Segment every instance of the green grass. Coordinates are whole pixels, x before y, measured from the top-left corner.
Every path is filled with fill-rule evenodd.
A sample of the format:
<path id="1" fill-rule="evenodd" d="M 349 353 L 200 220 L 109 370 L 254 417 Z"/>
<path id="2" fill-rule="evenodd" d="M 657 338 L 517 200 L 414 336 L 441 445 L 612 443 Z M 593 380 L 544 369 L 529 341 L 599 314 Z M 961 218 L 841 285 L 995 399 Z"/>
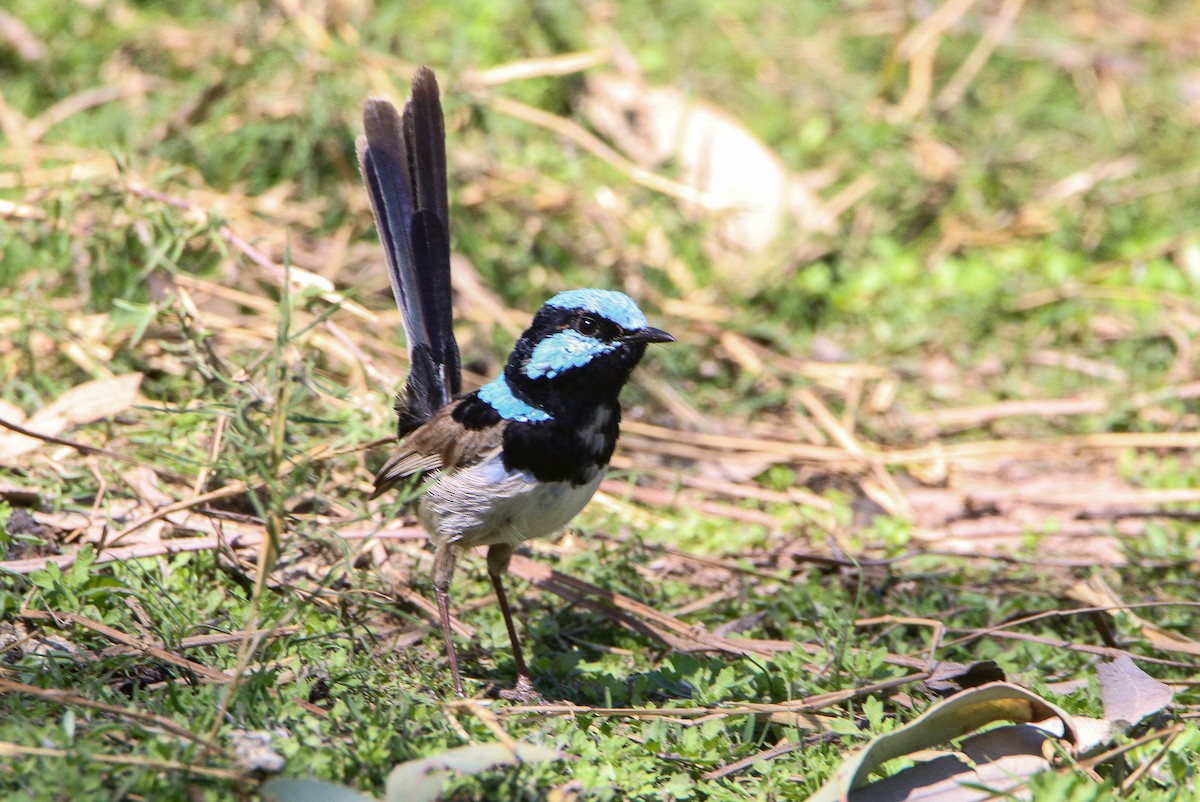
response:
<path id="1" fill-rule="evenodd" d="M 420 541 L 386 540 L 383 563 L 360 535 L 393 529 L 403 494 L 369 502 L 369 479 L 388 449 L 357 449 L 394 431 L 389 396 L 404 370 L 400 336 L 353 153 L 362 100 L 372 93 L 403 97 L 407 67 L 428 62 L 442 81 L 450 141 L 454 247 L 515 322 L 559 288 L 599 285 L 628 289 L 681 343 L 652 351 L 625 397 L 630 420 L 797 441 L 820 429 L 804 393 L 814 392 L 871 452 L 1107 434 L 1194 432 L 1200 187 L 1186 44 L 1197 28 L 1185 5 L 1121 7 L 1128 25 L 1096 26 L 1092 8 L 1032 3 L 956 104 L 899 115 L 911 71 L 897 44 L 919 24 L 880 4 L 799 3 L 782 12 L 751 3 L 477 4 L 454 10 L 332 3 L 323 17 L 290 4 L 94 3 L 66 6 L 19 0 L 7 8 L 47 50 L 36 64 L 0 44 L 0 400 L 31 415 L 80 383 L 140 371 L 140 397 L 128 410 L 60 433 L 134 462 L 50 444 L 0 465 L 0 562 L 75 554 L 74 564 L 0 577 L 0 796 L 33 800 L 255 798 L 261 778 L 237 760 L 237 732 L 267 730 L 289 776 L 324 778 L 379 795 L 394 764 L 497 738 L 484 716 L 453 706 L 439 635 L 418 605 L 395 597 L 397 585 L 433 598 Z M 945 466 L 935 456 L 873 474 L 860 461 L 738 460 L 714 448 L 702 465 L 629 435 L 622 453 L 638 468 L 625 495 L 592 504 L 560 545 L 531 544 L 538 563 L 662 610 L 695 626 L 797 647 L 770 657 L 676 650 L 593 609 L 512 579 L 532 670 L 542 696 L 590 707 L 712 708 L 707 721 L 588 712 L 563 717 L 489 707 L 512 738 L 561 750 L 564 759 L 451 779 L 450 799 L 803 799 L 829 777 L 849 750 L 917 715 L 931 703 L 915 682 L 828 705 L 837 734 L 718 778 L 720 768 L 811 732 L 730 710 L 860 688 L 909 675 L 931 646 L 930 626 L 855 624 L 887 614 L 944 623 L 940 661 L 994 660 L 1014 680 L 1079 715 L 1100 715 L 1095 646 L 1129 651 L 1154 678 L 1175 684 L 1175 706 L 1153 726 L 1190 722 L 1156 767 L 1119 793 L 1134 800 L 1184 800 L 1196 784 L 1196 657 L 1159 648 L 1128 613 L 1080 614 L 1075 582 L 1101 578 L 1124 603 L 1167 602 L 1135 612 L 1178 636 L 1199 633 L 1196 502 L 1129 505 L 1177 514 L 1093 521 L 1121 535 L 1092 560 L 1055 564 L 1075 508 L 1023 515 L 1002 495 L 997 519 L 1017 526 L 1001 546 L 964 544 L 951 527 L 871 514 L 867 489 L 893 480 L 904 498 L 923 490 L 1010 488 L 1012 498 L 1081 488 L 1197 491 L 1200 468 L 1190 447 L 1061 450 Z M 723 108 L 775 150 L 791 171 L 828 171 L 827 199 L 863 178 L 874 183 L 825 236 L 794 230 L 751 257 L 708 248 L 712 226 L 554 133 L 500 113 L 497 94 L 584 124 L 580 74 L 472 88 L 471 71 L 589 48 L 617 34 L 651 85 L 671 85 Z M 458 648 L 473 693 L 510 683 L 514 665 L 481 559 L 463 560 L 452 590 L 456 612 L 477 634 Z M 1097 768 L 1101 781 L 1071 764 L 1034 781 L 1035 798 L 1104 799 L 1164 746 L 1160 739 Z M 1012 416 L 932 430 L 915 416 L 951 408 L 1080 396 L 1105 398 L 1101 412 Z M 498 368 L 512 336 L 488 310 L 463 303 L 459 335 L 467 365 L 480 379 Z M 987 3 L 939 39 L 932 70 L 936 98 L 995 16 Z M 316 273 L 377 317 L 368 321 L 337 299 L 257 265 L 241 241 L 299 276 Z M 112 543 L 111 538 L 168 502 L 233 487 L 229 494 Z M 62 116 L 36 140 L 37 118 L 61 100 L 110 85 L 121 95 Z M 98 551 L 142 542 L 162 553 L 123 562 L 92 563 Z M 954 167 L 939 177 L 921 160 L 928 140 L 952 150 Z M 1137 165 L 1073 192 L 1052 190 L 1128 158 Z M 1025 640 L 977 631 L 1052 609 L 1068 613 L 1012 626 Z M 215 532 L 226 544 L 180 554 L 162 546 Z M 278 554 L 228 544 L 249 535 L 276 537 Z M 686 476 L 728 482 L 735 494 L 681 486 Z M 856 379 L 831 379 L 819 364 L 832 353 Z M 750 367 L 723 335 L 757 348 L 762 366 Z M 639 492 L 681 493 L 674 507 Z"/>

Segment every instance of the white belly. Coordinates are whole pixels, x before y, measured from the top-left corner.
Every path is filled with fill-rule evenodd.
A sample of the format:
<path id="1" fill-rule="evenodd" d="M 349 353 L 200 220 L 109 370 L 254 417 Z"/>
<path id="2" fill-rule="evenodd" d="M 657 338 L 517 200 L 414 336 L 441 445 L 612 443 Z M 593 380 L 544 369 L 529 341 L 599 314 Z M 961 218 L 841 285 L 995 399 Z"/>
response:
<path id="1" fill-rule="evenodd" d="M 587 484 L 575 485 L 569 482 L 539 482 L 528 472 L 506 470 L 498 451 L 478 465 L 439 477 L 420 499 L 417 509 L 420 521 L 436 544 L 453 543 L 468 547 L 506 542 L 515 545 L 527 539 L 545 536 L 563 527 L 578 514 L 594 494 L 606 471 L 606 466 L 598 467 L 593 478 Z"/>

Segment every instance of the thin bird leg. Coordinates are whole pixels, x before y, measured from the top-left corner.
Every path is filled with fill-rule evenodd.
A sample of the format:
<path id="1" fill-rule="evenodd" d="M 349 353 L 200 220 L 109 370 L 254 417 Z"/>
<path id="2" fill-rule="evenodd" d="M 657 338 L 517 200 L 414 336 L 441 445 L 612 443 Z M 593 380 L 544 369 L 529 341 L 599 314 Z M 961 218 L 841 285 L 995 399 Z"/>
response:
<path id="1" fill-rule="evenodd" d="M 446 652 L 452 675 L 455 692 L 461 697 L 465 696 L 462 686 L 456 651 L 453 641 L 450 619 L 448 592 L 454 570 L 457 555 L 452 544 L 441 544 L 436 547 L 434 558 L 433 581 L 440 617 L 441 625 L 445 641 Z"/>
<path id="2" fill-rule="evenodd" d="M 517 676 L 516 685 L 512 691 L 502 692 L 503 697 L 525 702 L 529 702 L 538 698 L 524 660 L 505 590 L 502 581 L 503 574 L 507 571 L 514 549 L 512 545 L 504 543 L 490 545 L 487 556 L 488 570 L 510 639 Z"/>

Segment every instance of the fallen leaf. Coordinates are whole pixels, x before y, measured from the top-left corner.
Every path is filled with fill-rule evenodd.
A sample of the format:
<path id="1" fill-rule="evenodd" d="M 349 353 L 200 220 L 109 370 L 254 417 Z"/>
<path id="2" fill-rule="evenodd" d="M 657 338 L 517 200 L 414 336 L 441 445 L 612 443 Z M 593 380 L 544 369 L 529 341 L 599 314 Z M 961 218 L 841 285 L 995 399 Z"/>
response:
<path id="1" fill-rule="evenodd" d="M 1097 670 L 1105 715 L 1105 719 L 1126 730 L 1167 706 L 1173 698 L 1173 693 L 1169 686 L 1153 678 L 1140 669 L 1128 655 L 1123 655 L 1111 662 L 1098 665 Z"/>
<path id="2" fill-rule="evenodd" d="M 387 780 L 385 799 L 389 802 L 433 802 L 439 798 L 451 773 L 476 774 L 501 765 L 541 762 L 558 759 L 561 755 L 556 750 L 525 743 L 517 743 L 513 749 L 501 742 L 469 745 L 424 758 L 404 762 L 394 767 Z M 264 784 L 262 791 L 263 798 L 269 802 L 376 802 L 374 799 L 337 784 L 313 779 L 277 779 Z"/>
<path id="3" fill-rule="evenodd" d="M 131 373 L 84 383 L 68 390 L 52 403 L 39 411 L 21 425 L 26 429 L 48 436 L 56 436 L 72 427 L 111 417 L 124 411 L 135 403 L 143 376 L 141 373 Z M 44 445 L 44 441 L 12 432 L 0 433 L 0 461 L 8 461 L 15 457 L 29 453 Z"/>
<path id="4" fill-rule="evenodd" d="M 593 124 L 637 163 L 650 168 L 671 159 L 681 167 L 680 181 L 719 199 L 723 208 L 720 231 L 727 242 L 752 253 L 766 248 L 782 230 L 786 215 L 794 219 L 802 232 L 829 232 L 834 224 L 824 203 L 804 182 L 794 178 L 776 154 L 729 113 L 712 104 L 670 88 L 644 86 L 637 80 L 609 74 L 590 76 L 582 108 Z"/>
<path id="5" fill-rule="evenodd" d="M 19 407 L 9 402 L 0 399 L 0 418 L 15 424 L 23 425 L 26 418 L 24 411 Z"/>
<path id="6" fill-rule="evenodd" d="M 966 664 L 947 662 L 940 662 L 935 665 L 929 678 L 924 681 L 925 687 L 933 693 L 944 696 L 970 688 L 993 682 L 1003 682 L 1006 678 L 1002 669 L 992 659 Z"/>
<path id="7" fill-rule="evenodd" d="M 979 802 L 996 799 L 1001 790 L 1021 784 L 1019 779 L 1047 770 L 1051 766 L 1041 753 L 1044 742 L 1053 740 L 1053 736 L 1032 725 L 1020 724 L 999 727 L 964 739 L 956 751 L 927 758 L 908 769 L 879 780 L 861 791 L 852 791 L 847 798 L 854 802 L 917 799 L 927 802 Z"/>
<path id="8" fill-rule="evenodd" d="M 1153 648 L 1168 651 L 1200 656 L 1200 643 L 1180 634 L 1164 629 L 1134 613 L 1116 594 L 1108 584 L 1100 577 L 1092 577 L 1077 583 L 1068 590 L 1067 596 L 1088 606 L 1114 608 L 1110 611 L 1114 614 L 1119 612 L 1126 618 L 1141 628 L 1141 634 Z"/>
<path id="9" fill-rule="evenodd" d="M 279 778 L 267 782 L 260 791 L 265 802 L 378 802 L 374 798 L 359 793 L 335 783 L 306 778 Z"/>
<path id="10" fill-rule="evenodd" d="M 888 800 L 920 798 L 940 802 L 971 802 L 995 798 L 995 793 L 1024 784 L 1030 776 L 1052 767 L 1043 755 L 1043 747 L 1050 739 L 1062 743 L 1070 752 L 1076 751 L 1078 719 L 1026 689 L 1005 683 L 992 683 L 960 693 L 934 705 L 911 723 L 875 738 L 864 748 L 848 758 L 824 786 L 809 798 L 809 802 L 881 802 Z M 877 782 L 868 784 L 869 774 L 888 761 L 942 746 L 1000 720 L 1016 723 L 965 738 L 954 752 L 948 751 Z"/>
<path id="11" fill-rule="evenodd" d="M 794 728 L 801 731 L 818 732 L 836 732 L 839 724 L 845 720 L 837 717 L 805 712 L 772 712 L 765 717 L 771 723 Z"/>
<path id="12" fill-rule="evenodd" d="M 519 743 L 512 748 L 500 742 L 465 746 L 436 755 L 399 764 L 389 774 L 385 799 L 389 802 L 433 802 L 438 799 L 451 773 L 456 772 L 474 775 L 500 765 L 514 765 L 527 762 L 543 762 L 559 758 L 561 754 L 554 750 L 529 744 Z"/>

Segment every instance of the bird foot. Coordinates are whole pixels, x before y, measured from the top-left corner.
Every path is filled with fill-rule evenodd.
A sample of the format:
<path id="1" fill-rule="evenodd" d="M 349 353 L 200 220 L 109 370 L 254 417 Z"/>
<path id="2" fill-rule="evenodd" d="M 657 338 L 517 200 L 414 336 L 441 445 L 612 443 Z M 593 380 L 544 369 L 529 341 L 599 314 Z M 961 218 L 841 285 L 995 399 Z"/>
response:
<path id="1" fill-rule="evenodd" d="M 514 688 L 500 691 L 498 695 L 500 698 L 526 705 L 542 704 L 546 701 L 534 688 L 529 676 L 519 675 Z"/>

